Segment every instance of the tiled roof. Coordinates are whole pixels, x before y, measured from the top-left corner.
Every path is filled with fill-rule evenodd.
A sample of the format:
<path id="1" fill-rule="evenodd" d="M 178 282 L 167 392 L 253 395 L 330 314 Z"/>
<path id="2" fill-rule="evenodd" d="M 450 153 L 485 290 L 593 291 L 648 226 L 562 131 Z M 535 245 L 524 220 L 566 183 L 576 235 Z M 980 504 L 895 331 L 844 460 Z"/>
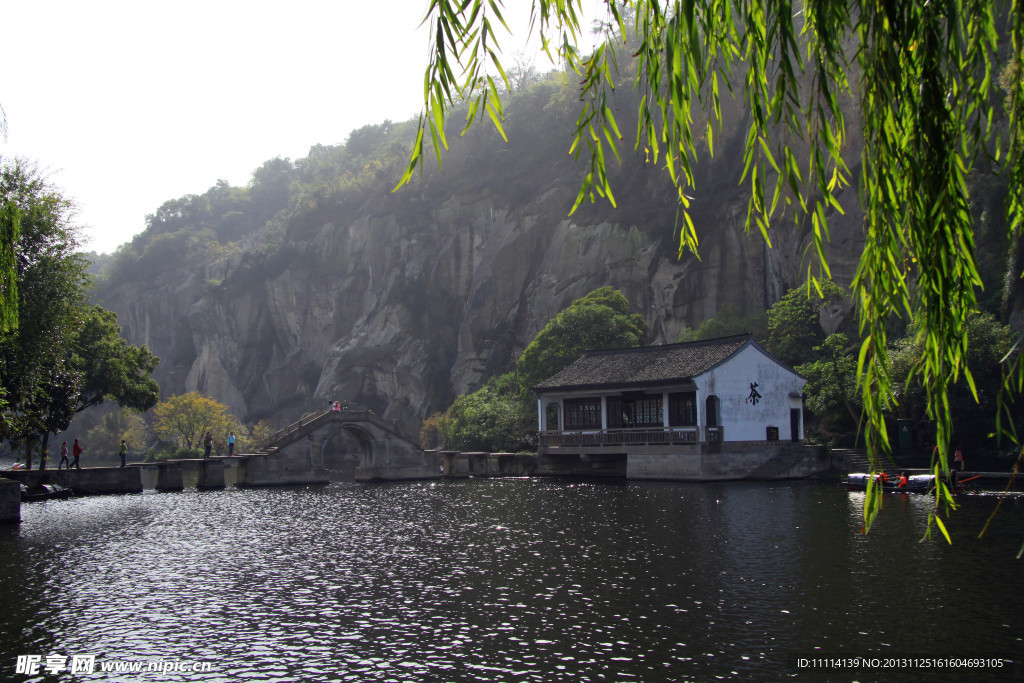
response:
<path id="1" fill-rule="evenodd" d="M 690 380 L 723 362 L 748 343 L 756 343 L 749 333 L 693 342 L 602 351 L 589 351 L 570 366 L 532 388 L 540 392 L 560 390 L 662 385 Z"/>

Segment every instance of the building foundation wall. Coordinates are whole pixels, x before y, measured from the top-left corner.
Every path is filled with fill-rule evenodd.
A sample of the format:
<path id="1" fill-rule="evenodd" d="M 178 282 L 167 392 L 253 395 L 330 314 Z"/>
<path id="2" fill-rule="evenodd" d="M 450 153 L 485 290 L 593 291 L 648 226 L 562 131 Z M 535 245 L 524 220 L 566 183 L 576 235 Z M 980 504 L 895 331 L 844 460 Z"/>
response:
<path id="1" fill-rule="evenodd" d="M 632 453 L 628 456 L 627 478 L 639 480 L 709 481 L 745 479 L 774 480 L 804 478 L 827 471 L 831 466 L 825 446 L 809 446 L 786 442 L 726 442 L 706 451 L 694 453 L 681 453 L 672 451 Z"/>

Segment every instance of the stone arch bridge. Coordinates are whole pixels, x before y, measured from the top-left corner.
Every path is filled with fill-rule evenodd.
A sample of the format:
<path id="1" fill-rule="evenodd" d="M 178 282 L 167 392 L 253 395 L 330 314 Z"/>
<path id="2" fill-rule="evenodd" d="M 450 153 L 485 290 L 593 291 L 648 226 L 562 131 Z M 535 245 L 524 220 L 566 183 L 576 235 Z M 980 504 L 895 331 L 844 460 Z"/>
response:
<path id="1" fill-rule="evenodd" d="M 324 464 L 324 451 L 331 437 L 343 430 L 354 436 L 362 447 L 355 473 L 356 481 L 380 481 L 436 478 L 440 477 L 440 459 L 437 454 L 424 452 L 418 443 L 398 431 L 395 426 L 370 411 L 347 411 L 327 411 L 305 418 L 270 435 L 259 450 L 240 459 L 238 471 L 238 485 L 251 485 L 317 483 L 329 481 Z"/>

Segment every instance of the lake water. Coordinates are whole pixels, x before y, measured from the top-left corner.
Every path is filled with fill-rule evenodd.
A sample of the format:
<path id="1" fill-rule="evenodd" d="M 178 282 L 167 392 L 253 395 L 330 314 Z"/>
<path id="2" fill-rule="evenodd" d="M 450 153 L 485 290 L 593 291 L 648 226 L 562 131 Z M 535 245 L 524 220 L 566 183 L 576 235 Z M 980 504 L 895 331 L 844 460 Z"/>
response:
<path id="1" fill-rule="evenodd" d="M 951 521 L 953 547 L 937 536 L 921 543 L 930 498 L 890 494 L 871 534 L 860 534 L 862 494 L 816 482 L 691 484 L 590 482 L 536 479 L 474 479 L 459 481 L 376 484 L 336 483 L 327 486 L 97 497 L 23 505 L 21 526 L 0 527 L 0 680 L 281 681 L 699 681 L 720 679 L 852 681 L 1021 680 L 1024 675 L 1024 560 L 1014 559 L 1024 540 L 1024 502 L 1007 499 L 985 539 L 974 538 L 996 503 L 992 496 L 964 496 Z M 887 660 L 940 657 L 1013 659 L 998 668 L 811 668 L 799 666 L 799 659 L 873 657 Z M 93 674 L 16 674 L 18 655 L 58 656 L 95 655 Z M 210 669 L 131 674 L 101 672 L 100 666 L 137 662 Z"/>

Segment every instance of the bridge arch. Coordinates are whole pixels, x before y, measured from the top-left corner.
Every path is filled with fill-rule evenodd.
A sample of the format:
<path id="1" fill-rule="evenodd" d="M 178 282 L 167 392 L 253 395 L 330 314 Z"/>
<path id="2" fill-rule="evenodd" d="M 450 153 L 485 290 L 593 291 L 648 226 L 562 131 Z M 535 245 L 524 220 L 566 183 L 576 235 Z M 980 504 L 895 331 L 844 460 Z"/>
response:
<path id="1" fill-rule="evenodd" d="M 325 411 L 301 420 L 271 435 L 263 445 L 263 452 L 286 461 L 324 471 L 324 457 L 326 445 L 331 436 L 343 430 L 354 435 L 363 447 L 363 454 L 354 474 L 357 480 L 389 480 L 435 478 L 439 476 L 440 460 L 438 454 L 424 452 L 416 441 L 401 433 L 396 426 L 370 411 Z"/>
<path id="2" fill-rule="evenodd" d="M 329 462 L 332 448 L 343 449 L 349 444 L 355 443 L 357 450 L 348 449 L 355 457 L 355 469 L 366 466 L 372 462 L 373 456 L 373 436 L 368 431 L 353 423 L 340 423 L 333 426 L 330 430 L 326 432 L 320 444 L 319 459 L 325 464 Z M 336 456 L 332 459 L 336 462 L 344 462 L 348 460 L 344 455 Z M 348 439 L 338 439 L 339 436 L 348 436 Z"/>

